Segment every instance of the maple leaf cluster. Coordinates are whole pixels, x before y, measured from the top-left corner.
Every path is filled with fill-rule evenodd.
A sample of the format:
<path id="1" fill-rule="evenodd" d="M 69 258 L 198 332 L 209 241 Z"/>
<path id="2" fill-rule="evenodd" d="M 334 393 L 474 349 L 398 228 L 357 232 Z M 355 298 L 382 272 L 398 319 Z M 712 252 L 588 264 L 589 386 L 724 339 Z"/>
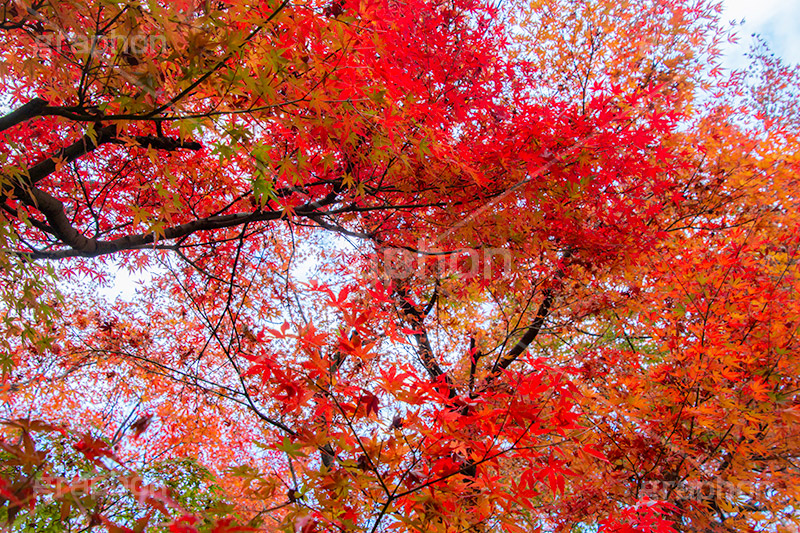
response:
<path id="1" fill-rule="evenodd" d="M 0 4 L 0 96 L 0 397 L 0 520 L 12 531 L 204 532 L 567 531 L 636 532 L 798 530 L 800 402 L 798 224 L 800 157 L 799 73 L 757 45 L 747 72 L 726 72 L 719 66 L 721 42 L 729 37 L 712 2 L 584 0 L 490 3 L 477 0 L 243 0 L 158 2 L 41 0 Z M 106 297 L 124 271 L 138 276 L 134 292 Z"/>

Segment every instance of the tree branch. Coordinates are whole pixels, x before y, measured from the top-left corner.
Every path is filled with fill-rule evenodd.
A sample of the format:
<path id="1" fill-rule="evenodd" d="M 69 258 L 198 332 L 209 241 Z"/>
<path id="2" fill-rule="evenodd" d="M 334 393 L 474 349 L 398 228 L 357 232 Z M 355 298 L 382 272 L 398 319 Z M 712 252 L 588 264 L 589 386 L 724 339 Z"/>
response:
<path id="1" fill-rule="evenodd" d="M 424 324 L 424 314 L 413 305 L 408 299 L 408 295 L 405 287 L 399 286 L 394 290 L 398 296 L 398 301 L 401 310 L 414 330 L 413 335 L 417 343 L 419 359 L 428 373 L 431 379 L 435 381 L 444 376 L 445 383 L 447 384 L 451 394 L 454 394 L 453 384 L 449 378 L 436 361 Z"/>
<path id="2" fill-rule="evenodd" d="M 554 297 L 553 290 L 549 288 L 544 290 L 544 298 L 539 307 L 535 319 L 527 329 L 520 340 L 513 346 L 505 356 L 497 360 L 492 369 L 492 375 L 503 371 L 520 356 L 535 339 L 538 335 L 550 310 Z"/>
<path id="3" fill-rule="evenodd" d="M 543 291 L 544 297 L 531 324 L 526 330 L 522 337 L 509 351 L 505 356 L 498 359 L 493 366 L 491 371 L 491 375 L 499 374 L 515 361 L 528 347 L 537 337 L 550 311 L 555 295 L 553 288 L 548 288 Z M 554 280 L 559 282 L 564 278 L 565 274 L 562 263 L 572 256 L 572 250 L 568 249 L 564 254 L 554 276 Z"/>
<path id="4" fill-rule="evenodd" d="M 58 259 L 70 257 L 95 257 L 127 250 L 143 248 L 154 244 L 158 241 L 173 240 L 188 236 L 196 232 L 223 229 L 253 222 L 278 220 L 284 216 L 283 210 L 260 211 L 213 216 L 166 228 L 161 233 L 153 232 L 130 235 L 107 241 L 83 236 L 67 219 L 63 203 L 49 194 L 34 187 L 27 189 L 18 186 L 14 189 L 17 197 L 27 205 L 37 208 L 46 218 L 53 234 L 63 243 L 70 246 L 73 250 L 19 252 L 18 255 L 34 259 Z M 317 208 L 335 202 L 335 197 L 328 195 L 323 200 L 310 202 L 296 209 L 295 214 L 312 218 Z"/>
<path id="5" fill-rule="evenodd" d="M 72 257 L 95 257 L 125 250 L 131 250 L 146 247 L 160 240 L 172 240 L 187 236 L 200 231 L 208 231 L 233 227 L 250 222 L 277 220 L 284 214 L 280 211 L 261 211 L 214 216 L 166 228 L 161 235 L 154 232 L 130 235 L 107 241 L 84 237 L 71 225 L 67 219 L 61 202 L 44 192 L 36 190 L 39 210 L 43 212 L 58 238 L 64 243 L 72 247 L 72 250 L 20 252 L 21 255 L 34 259 L 58 259 Z"/>
<path id="6" fill-rule="evenodd" d="M 91 152 L 103 144 L 110 142 L 115 138 L 116 132 L 116 125 L 112 125 L 103 127 L 96 131 L 96 138 L 94 139 L 88 135 L 84 135 L 80 140 L 60 150 L 54 155 L 43 160 L 28 169 L 29 185 L 34 185 L 55 171 L 57 166 L 57 161 L 64 163 L 70 163 Z"/>
<path id="7" fill-rule="evenodd" d="M 79 140 L 60 150 L 55 154 L 39 162 L 28 169 L 28 185 L 34 185 L 55 171 L 58 163 L 70 163 L 91 152 L 105 143 L 124 144 L 131 142 L 143 148 L 154 148 L 158 150 L 171 151 L 179 149 L 200 150 L 203 146 L 195 141 L 189 141 L 175 138 L 147 135 L 132 136 L 128 139 L 117 137 L 117 126 L 114 124 L 97 129 L 95 136 L 85 135 Z M 0 125 L 9 117 L 21 111 L 25 106 L 0 119 Z"/>
<path id="8" fill-rule="evenodd" d="M 40 98 L 35 98 L 13 111 L 1 117 L 0 118 L 0 132 L 4 131 L 20 123 L 24 122 L 40 115 L 49 102 Z"/>

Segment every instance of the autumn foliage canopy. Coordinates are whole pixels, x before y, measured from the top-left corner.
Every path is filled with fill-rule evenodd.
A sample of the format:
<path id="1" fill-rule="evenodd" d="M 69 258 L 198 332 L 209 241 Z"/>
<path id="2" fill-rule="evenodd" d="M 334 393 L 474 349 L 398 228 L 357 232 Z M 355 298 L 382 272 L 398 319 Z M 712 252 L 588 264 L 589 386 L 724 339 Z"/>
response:
<path id="1" fill-rule="evenodd" d="M 800 202 L 800 69 L 785 65 L 762 44 L 754 47 L 748 71 L 722 70 L 719 50 L 731 35 L 714 4 L 701 0 L 511 0 L 493 6 L 480 0 L 84 0 L 1 0 L 0 5 L 0 487 L 0 521 L 13 531 L 245 532 L 797 531 L 800 524 L 800 281 L 797 206 Z M 136 275 L 136 290 L 113 288 L 124 272 Z"/>

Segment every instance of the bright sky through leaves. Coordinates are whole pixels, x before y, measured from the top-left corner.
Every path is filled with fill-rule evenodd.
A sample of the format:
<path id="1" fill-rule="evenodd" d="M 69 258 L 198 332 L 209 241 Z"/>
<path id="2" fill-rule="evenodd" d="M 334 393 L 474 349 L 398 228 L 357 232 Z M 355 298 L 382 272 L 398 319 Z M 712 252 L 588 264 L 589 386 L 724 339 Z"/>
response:
<path id="1" fill-rule="evenodd" d="M 740 68 L 747 65 L 745 55 L 753 43 L 752 34 L 756 33 L 762 36 L 769 44 L 773 52 L 789 63 L 800 63 L 800 2 L 780 0 L 724 0 L 723 20 L 740 22 L 745 19 L 744 25 L 738 26 L 739 42 L 730 46 L 726 64 L 734 68 Z"/>

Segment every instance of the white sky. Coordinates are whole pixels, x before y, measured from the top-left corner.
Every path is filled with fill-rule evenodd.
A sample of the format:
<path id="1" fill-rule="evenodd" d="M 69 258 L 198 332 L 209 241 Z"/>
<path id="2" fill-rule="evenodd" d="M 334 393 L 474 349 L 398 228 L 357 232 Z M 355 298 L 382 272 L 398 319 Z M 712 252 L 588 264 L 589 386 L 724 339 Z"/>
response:
<path id="1" fill-rule="evenodd" d="M 735 45 L 731 45 L 724 65 L 732 68 L 744 68 L 747 64 L 745 55 L 754 41 L 750 34 L 757 33 L 767 42 L 774 53 L 783 58 L 786 63 L 800 64 L 800 0 L 723 0 L 723 11 L 722 20 L 740 22 L 743 18 L 746 23 L 738 28 L 739 42 Z"/>

